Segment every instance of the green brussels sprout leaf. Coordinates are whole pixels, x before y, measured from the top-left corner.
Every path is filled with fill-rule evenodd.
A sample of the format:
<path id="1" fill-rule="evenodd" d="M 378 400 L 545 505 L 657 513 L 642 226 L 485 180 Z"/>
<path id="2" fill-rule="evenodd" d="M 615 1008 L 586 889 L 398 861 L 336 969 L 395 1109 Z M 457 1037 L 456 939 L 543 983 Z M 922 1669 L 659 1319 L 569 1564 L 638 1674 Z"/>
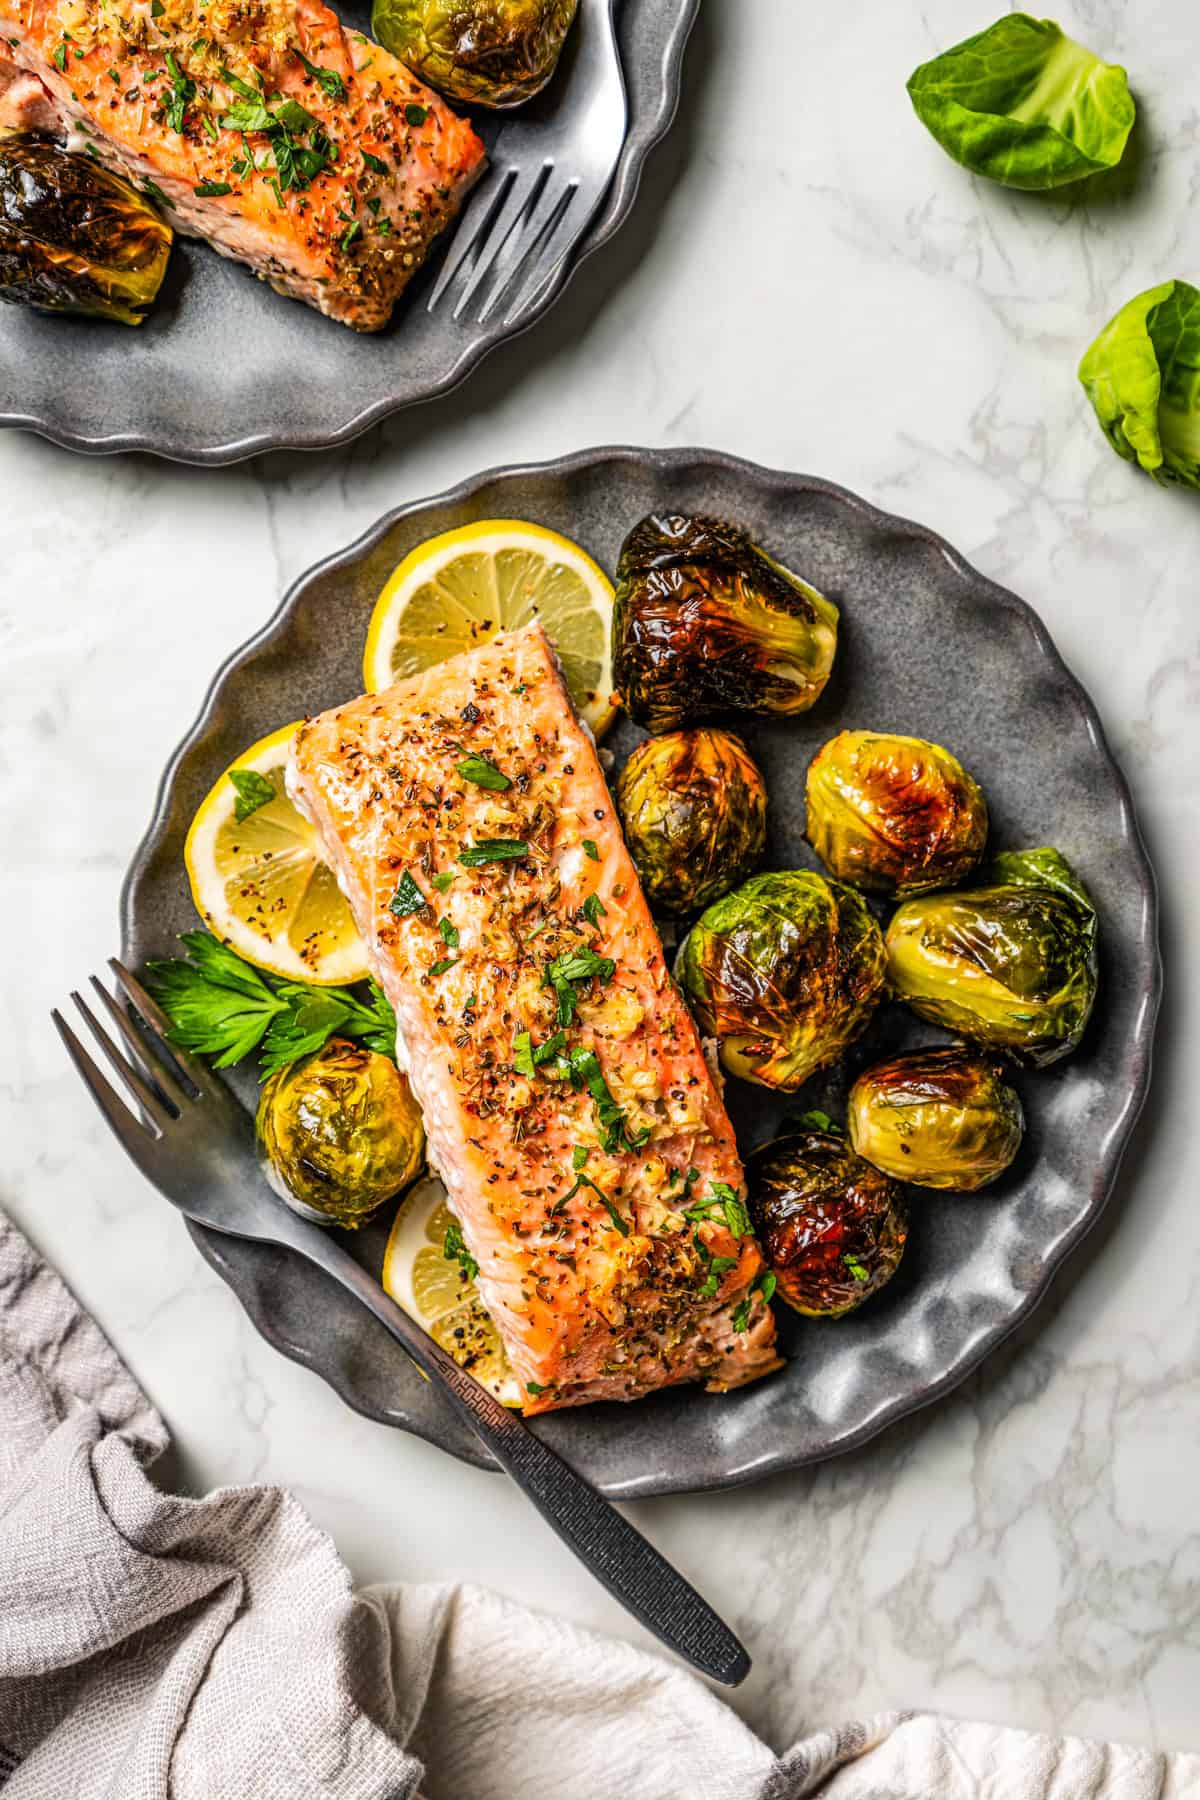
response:
<path id="1" fill-rule="evenodd" d="M 1065 35 L 1057 24 L 1015 12 L 915 70 L 907 85 L 916 114 L 945 151 L 970 171 L 1011 187 L 1032 190 L 1054 189 L 1119 164 L 1136 116 L 1124 69 L 1107 64 Z"/>
<path id="2" fill-rule="evenodd" d="M 1175 483 L 1200 489 L 1200 290 L 1183 280 L 1169 280 L 1132 299 L 1118 312 L 1085 353 L 1077 373 L 1113 450 L 1164 484 Z"/>

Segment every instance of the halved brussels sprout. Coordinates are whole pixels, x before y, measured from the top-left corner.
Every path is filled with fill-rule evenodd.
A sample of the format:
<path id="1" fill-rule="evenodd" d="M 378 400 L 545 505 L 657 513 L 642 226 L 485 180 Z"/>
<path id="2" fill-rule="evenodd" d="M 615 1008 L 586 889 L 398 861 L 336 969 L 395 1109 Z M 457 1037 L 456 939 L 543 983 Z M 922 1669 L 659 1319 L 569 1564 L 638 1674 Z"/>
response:
<path id="1" fill-rule="evenodd" d="M 767 793 L 763 777 L 740 738 L 726 731 L 707 727 L 647 739 L 632 752 L 620 774 L 616 796 L 626 840 L 652 909 L 670 914 L 683 914 L 700 910 L 749 875 L 765 849 Z"/>
<path id="2" fill-rule="evenodd" d="M 423 1120 L 404 1075 L 390 1059 L 340 1038 L 331 1038 L 321 1049 L 277 1070 L 262 1088 L 256 1118 L 258 1144 L 273 1188 L 298 1211 L 321 1222 L 356 1228 L 381 1204 L 414 1180 L 422 1165 L 424 1146 Z"/>
<path id="3" fill-rule="evenodd" d="M 703 1032 L 718 1039 L 721 1062 L 728 1072 L 770 1088 L 792 1090 L 837 1058 L 863 1030 L 885 989 L 885 957 L 880 929 L 865 902 L 855 890 L 806 870 L 758 875 L 704 911 L 681 947 L 676 972 Z"/>
<path id="4" fill-rule="evenodd" d="M 1124 68 L 1108 64 L 1064 34 L 1058 24 L 1017 11 L 916 69 L 907 86 L 916 113 L 944 150 L 974 173 L 1018 189 L 1049 190 L 1116 166 L 1121 161 L 1136 113 Z"/>
<path id="5" fill-rule="evenodd" d="M 825 688 L 835 658 L 839 612 L 834 604 L 763 552 L 743 530 L 719 520 L 687 515 L 651 515 L 640 522 L 626 538 L 619 558 L 613 623 L 614 677 L 627 710 L 635 721 L 655 733 L 739 712 L 767 715 L 801 713 L 812 706 Z"/>
<path id="6" fill-rule="evenodd" d="M 461 102 L 502 109 L 521 105 L 544 87 L 553 74 L 576 11 L 577 0 L 373 0 L 372 28 L 381 43 L 423 80 L 443 94 Z"/>
<path id="7" fill-rule="evenodd" d="M 845 731 L 825 744 L 810 764 L 807 777 L 807 838 L 831 873 L 864 889 L 903 896 L 955 884 L 971 872 L 985 849 L 988 827 L 987 806 L 979 786 L 950 752 L 926 740 L 898 735 Z"/>
<path id="8" fill-rule="evenodd" d="M 1046 848 L 998 855 L 981 874 L 985 885 L 975 889 L 929 895 L 899 907 L 887 931 L 888 976 L 893 993 L 923 1017 L 988 1047 L 1004 1050 L 1036 1066 L 1048 1065 L 1077 1047 L 1090 1016 L 1097 988 L 1096 913 L 1087 892 L 1057 850 Z"/>
<path id="9" fill-rule="evenodd" d="M 862 1073 L 850 1091 L 848 1117 L 850 1140 L 857 1154 L 894 1178 L 930 1188 L 974 1192 L 996 1179 L 1014 1160 L 1023 1138 L 1024 1118 L 1019 1096 L 1005 1080 L 1002 1066 L 966 1049 L 954 1047 L 920 1050 L 895 1057 Z"/>
<path id="10" fill-rule="evenodd" d="M 1077 373 L 1112 448 L 1124 459 L 1138 465 L 1161 484 L 1177 483 L 1193 489 L 1200 488 L 1200 290 L 1184 280 L 1169 280 L 1136 297 L 1121 308 L 1085 353 Z"/>
<path id="11" fill-rule="evenodd" d="M 752 1218 L 769 1265 L 776 1274 L 778 1294 L 802 1315 L 837 1318 L 853 1310 L 886 1285 L 900 1264 L 908 1233 L 908 1211 L 902 1186 L 855 1153 L 842 1133 L 803 1124 L 752 1153 L 746 1164 Z"/>
<path id="12" fill-rule="evenodd" d="M 46 311 L 85 314 L 137 326 L 156 298 L 170 255 L 173 233 L 154 207 L 129 183 L 86 156 L 69 154 L 50 138 L 24 133 L 0 134 L 0 300 Z"/>

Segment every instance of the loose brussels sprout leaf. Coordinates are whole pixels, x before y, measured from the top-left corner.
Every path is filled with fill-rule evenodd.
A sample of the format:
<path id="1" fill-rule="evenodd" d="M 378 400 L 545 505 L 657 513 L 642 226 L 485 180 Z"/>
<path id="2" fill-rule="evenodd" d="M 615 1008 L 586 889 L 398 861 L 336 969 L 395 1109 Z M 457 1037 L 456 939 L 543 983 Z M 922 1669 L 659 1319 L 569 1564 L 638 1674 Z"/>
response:
<path id="1" fill-rule="evenodd" d="M 1065 35 L 1057 24 L 1016 12 L 916 69 L 907 86 L 917 115 L 948 154 L 976 174 L 1018 189 L 1051 189 L 1119 164 L 1136 116 L 1124 69 L 1107 64 Z"/>
<path id="2" fill-rule="evenodd" d="M 998 1065 L 961 1048 L 925 1049 L 894 1058 L 863 1073 L 850 1091 L 848 1118 L 850 1139 L 856 1153 L 892 1177 L 930 1188 L 974 1192 L 994 1180 L 1013 1162 L 1023 1137 L 1024 1119 L 1020 1101 Z"/>
<path id="3" fill-rule="evenodd" d="M 782 1299 L 803 1315 L 837 1318 L 855 1309 L 889 1282 L 900 1263 L 908 1233 L 908 1212 L 902 1187 L 855 1153 L 841 1134 L 818 1128 L 797 1128 L 753 1153 L 747 1163 L 751 1215 Z"/>
<path id="4" fill-rule="evenodd" d="M 47 311 L 85 314 L 137 326 L 155 298 L 165 274 L 173 232 L 156 211 L 130 184 L 87 157 L 68 154 L 50 139 L 20 133 L 0 136 L 0 300 Z"/>
<path id="5" fill-rule="evenodd" d="M 323 1222 L 353 1228 L 363 1223 L 376 1207 L 413 1181 L 423 1164 L 424 1125 L 406 1078 L 387 1057 L 334 1037 L 321 1050 L 278 1069 L 261 1089 L 256 1121 L 259 1150 L 273 1188 L 296 1209 Z"/>
<path id="6" fill-rule="evenodd" d="M 837 644 L 838 607 L 768 556 L 741 529 L 718 520 L 682 515 L 650 515 L 628 535 L 619 557 L 613 625 L 614 675 L 626 708 L 635 721 L 655 733 L 738 712 L 768 715 L 804 712 L 820 697 L 831 672 Z"/>
<path id="7" fill-rule="evenodd" d="M 954 884 L 970 873 L 983 853 L 988 831 L 988 812 L 982 791 L 953 755 L 941 747 L 917 738 L 866 732 L 844 732 L 824 745 L 808 768 L 806 837 L 831 873 L 864 889 L 903 896 Z"/>
<path id="8" fill-rule="evenodd" d="M 617 786 L 617 801 L 627 842 L 652 909 L 671 915 L 699 911 L 750 874 L 765 849 L 767 796 L 763 777 L 739 737 L 723 730 L 708 728 L 672 733 L 642 742 L 626 761 Z"/>
<path id="9" fill-rule="evenodd" d="M 534 96 L 551 79 L 576 11 L 577 0 L 373 0 L 372 28 L 381 43 L 423 80 L 443 94 L 461 102 L 495 108 L 513 108 Z"/>
<path id="10" fill-rule="evenodd" d="M 1103 330 L 1082 359 L 1078 375 L 1112 448 L 1123 458 L 1138 465 L 1161 484 L 1175 483 L 1200 489 L 1200 290 L 1185 281 L 1171 280 L 1148 290 L 1126 304 Z"/>
<path id="11" fill-rule="evenodd" d="M 864 1028 L 884 990 L 885 958 L 880 930 L 862 897 L 855 890 L 806 870 L 756 876 L 704 912 L 681 947 L 676 972 L 703 1031 L 718 1040 L 721 1063 L 731 1073 L 770 1088 L 791 1090 L 840 1056 Z"/>
<path id="12" fill-rule="evenodd" d="M 1096 914 L 1085 889 L 1057 850 L 1043 849 L 1004 854 L 981 872 L 986 885 L 976 889 L 930 895 L 899 907 L 887 932 L 888 975 L 893 993 L 922 1017 L 990 1047 L 1005 1050 L 1039 1067 L 1051 1063 L 1077 1047 L 1090 1015 L 1097 987 Z"/>

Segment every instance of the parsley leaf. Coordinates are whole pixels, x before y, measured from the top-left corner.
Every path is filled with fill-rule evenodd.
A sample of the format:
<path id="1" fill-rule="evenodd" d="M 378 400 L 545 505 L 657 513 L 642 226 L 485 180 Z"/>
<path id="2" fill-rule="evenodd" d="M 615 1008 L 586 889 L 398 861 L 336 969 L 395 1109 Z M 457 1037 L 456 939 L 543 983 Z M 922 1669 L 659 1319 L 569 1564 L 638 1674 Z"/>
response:
<path id="1" fill-rule="evenodd" d="M 438 922 L 439 931 L 444 943 L 451 949 L 458 949 L 461 934 L 448 917 L 441 917 Z"/>
<path id="2" fill-rule="evenodd" d="M 410 101 L 405 107 L 405 118 L 412 127 L 419 127 L 424 124 L 428 116 L 428 109 Z"/>
<path id="3" fill-rule="evenodd" d="M 546 1391 L 546 1387 L 534 1381 L 529 1381 L 525 1384 L 527 1393 L 536 1398 Z"/>
<path id="4" fill-rule="evenodd" d="M 467 1249 L 458 1220 L 451 1219 L 447 1226 L 443 1242 L 443 1254 L 449 1260 L 457 1261 L 468 1280 L 472 1280 L 479 1274 L 479 1265 Z"/>
<path id="5" fill-rule="evenodd" d="M 521 840 L 497 839 L 481 839 L 460 853 L 457 860 L 463 866 L 471 868 L 494 862 L 517 860 L 528 854 L 529 846 Z"/>
<path id="6" fill-rule="evenodd" d="M 308 59 L 297 49 L 295 53 L 308 74 L 315 79 L 324 92 L 335 101 L 343 100 L 346 95 L 346 87 L 341 74 L 334 70 L 318 67 Z"/>
<path id="7" fill-rule="evenodd" d="M 256 771 L 235 769 L 230 771 L 228 777 L 236 792 L 235 818 L 238 823 L 242 822 L 260 808 L 277 798 L 276 791 L 270 780 Z M 230 191 L 226 185 L 216 184 L 222 192 Z"/>
<path id="8" fill-rule="evenodd" d="M 512 786 L 512 781 L 490 761 L 481 755 L 472 754 L 456 765 L 457 773 L 465 779 L 482 788 L 494 791 L 505 791 Z"/>
<path id="9" fill-rule="evenodd" d="M 585 917 L 594 927 L 598 927 L 599 919 L 606 915 L 607 911 L 598 894 L 594 892 L 586 898 L 581 909 Z"/>
<path id="10" fill-rule="evenodd" d="M 454 872 L 447 871 L 431 876 L 431 884 L 439 893 L 445 893 L 451 886 L 454 880 Z"/>
<path id="11" fill-rule="evenodd" d="M 600 859 L 600 853 L 597 845 L 594 840 L 588 839 L 582 840 L 582 848 L 587 857 L 592 860 L 598 862 Z"/>
<path id="12" fill-rule="evenodd" d="M 785 1123 L 787 1129 L 808 1130 L 842 1135 L 841 1127 L 825 1112 L 819 1109 L 812 1109 L 800 1115 L 788 1118 Z"/>
<path id="13" fill-rule="evenodd" d="M 395 893 L 389 903 L 389 909 L 396 917 L 408 917 L 420 912 L 428 905 L 426 898 L 410 871 L 406 870 L 400 880 Z"/>
<path id="14" fill-rule="evenodd" d="M 196 185 L 193 191 L 197 197 L 218 197 L 230 194 L 233 190 L 229 183 L 214 181 L 205 181 Z M 239 818 L 249 815 L 240 812 L 243 802 L 239 800 L 235 812 Z M 256 803 L 260 805 L 266 803 L 265 799 Z"/>
<path id="15" fill-rule="evenodd" d="M 639 1149 L 650 1138 L 649 1126 L 634 1134 L 628 1133 L 623 1112 L 609 1090 L 598 1059 L 593 1051 L 577 1047 L 567 1058 L 571 1078 L 577 1086 L 586 1086 L 597 1107 L 597 1114 L 601 1125 L 603 1149 L 610 1154 Z"/>
<path id="16" fill-rule="evenodd" d="M 611 980 L 615 972 L 615 963 L 612 958 L 602 957 L 588 946 L 561 954 L 546 965 L 542 984 L 553 987 L 557 1000 L 557 1024 L 563 1028 L 572 1022 L 579 1003 L 579 996 L 576 985 L 598 978 L 604 984 Z"/>
<path id="17" fill-rule="evenodd" d="M 857 1282 L 865 1282 L 870 1279 L 868 1269 L 851 1253 L 845 1253 L 842 1259 L 853 1278 Z"/>
<path id="18" fill-rule="evenodd" d="M 461 959 L 457 957 L 449 957 L 436 960 L 429 968 L 430 975 L 437 977 L 442 975 L 454 967 Z"/>
<path id="19" fill-rule="evenodd" d="M 178 133 L 183 133 L 186 108 L 196 95 L 196 84 L 184 74 L 172 52 L 166 51 L 165 60 L 172 84 L 169 96 L 164 97 L 163 103 L 168 125 Z"/>
<path id="20" fill-rule="evenodd" d="M 387 165 L 380 157 L 362 150 L 361 154 L 364 165 L 372 171 L 382 175 L 387 173 Z"/>

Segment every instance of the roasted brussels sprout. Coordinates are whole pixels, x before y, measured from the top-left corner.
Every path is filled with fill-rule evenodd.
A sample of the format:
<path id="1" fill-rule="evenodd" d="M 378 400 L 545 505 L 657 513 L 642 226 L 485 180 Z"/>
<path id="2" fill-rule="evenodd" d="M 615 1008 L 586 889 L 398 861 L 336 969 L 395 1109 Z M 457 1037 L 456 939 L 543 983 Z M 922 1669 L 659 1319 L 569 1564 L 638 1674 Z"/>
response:
<path id="1" fill-rule="evenodd" d="M 752 1217 L 767 1260 L 776 1275 L 778 1294 L 801 1314 L 837 1318 L 853 1310 L 888 1283 L 900 1263 L 907 1237 L 908 1216 L 903 1187 L 855 1153 L 842 1133 L 803 1123 L 753 1153 L 746 1164 Z"/>
<path id="2" fill-rule="evenodd" d="M 577 0 L 373 0 L 372 27 L 380 42 L 423 80 L 443 94 L 460 102 L 502 109 L 521 105 L 544 87 L 553 74 L 576 11 Z"/>
<path id="3" fill-rule="evenodd" d="M 999 855 L 981 873 L 984 886 L 912 900 L 897 910 L 887 932 L 888 975 L 893 993 L 921 1016 L 989 1047 L 1004 1050 L 1036 1066 L 1048 1065 L 1077 1047 L 1090 1015 L 1097 987 L 1096 914 L 1087 892 L 1057 851 L 1045 848 Z"/>
<path id="4" fill-rule="evenodd" d="M 40 310 L 86 314 L 137 326 L 155 299 L 164 276 L 172 242 L 172 230 L 133 186 L 87 157 L 67 153 L 51 139 L 31 134 L 0 134 L 0 299 Z"/>
<path id="5" fill-rule="evenodd" d="M 984 851 L 989 819 L 982 790 L 952 754 L 938 745 L 913 737 L 848 730 L 827 742 L 810 764 L 807 777 L 807 838 L 831 873 L 864 889 L 903 896 L 955 884 L 969 874 Z"/>
<path id="6" fill-rule="evenodd" d="M 884 990 L 885 958 L 880 930 L 862 897 L 853 889 L 806 870 L 758 875 L 707 909 L 693 927 L 681 948 L 676 971 L 702 1030 L 718 1040 L 721 1063 L 731 1073 L 772 1089 L 793 1089 L 840 1056 L 867 1023 Z"/>
<path id="7" fill-rule="evenodd" d="M 824 689 L 834 661 L 839 613 L 836 606 L 761 550 L 743 530 L 718 520 L 686 515 L 652 515 L 639 522 L 626 539 L 619 558 L 613 625 L 614 677 L 626 707 L 635 721 L 655 733 L 734 713 L 793 714 L 810 709 Z"/>
<path id="8" fill-rule="evenodd" d="M 1005 1079 L 1001 1065 L 961 1047 L 924 1049 L 895 1057 L 862 1073 L 850 1091 L 848 1114 L 850 1140 L 856 1152 L 885 1173 L 923 1187 L 972 1192 L 995 1180 L 1013 1161 L 1023 1137 L 1024 1121 L 1020 1098 Z"/>
<path id="9" fill-rule="evenodd" d="M 256 1122 L 259 1147 L 273 1188 L 299 1211 L 322 1222 L 357 1228 L 378 1205 L 413 1181 L 422 1166 L 424 1143 L 422 1119 L 406 1079 L 390 1059 L 342 1039 L 332 1037 L 321 1049 L 275 1071 L 261 1091 Z"/>
<path id="10" fill-rule="evenodd" d="M 740 739 L 727 731 L 709 728 L 677 732 L 646 740 L 633 751 L 620 774 L 616 796 L 626 839 L 651 908 L 671 915 L 699 911 L 750 874 L 765 848 L 767 795 L 763 777 Z"/>

